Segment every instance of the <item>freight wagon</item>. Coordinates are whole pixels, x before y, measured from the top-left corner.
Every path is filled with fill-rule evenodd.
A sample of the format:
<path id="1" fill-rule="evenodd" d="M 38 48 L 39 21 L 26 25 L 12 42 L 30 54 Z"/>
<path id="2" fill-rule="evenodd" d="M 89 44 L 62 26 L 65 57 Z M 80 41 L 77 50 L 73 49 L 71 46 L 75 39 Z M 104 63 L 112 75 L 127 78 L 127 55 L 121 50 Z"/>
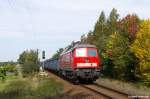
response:
<path id="1" fill-rule="evenodd" d="M 55 72 L 59 71 L 58 60 L 59 59 L 49 59 L 45 61 L 44 62 L 44 69 L 50 70 Z"/>

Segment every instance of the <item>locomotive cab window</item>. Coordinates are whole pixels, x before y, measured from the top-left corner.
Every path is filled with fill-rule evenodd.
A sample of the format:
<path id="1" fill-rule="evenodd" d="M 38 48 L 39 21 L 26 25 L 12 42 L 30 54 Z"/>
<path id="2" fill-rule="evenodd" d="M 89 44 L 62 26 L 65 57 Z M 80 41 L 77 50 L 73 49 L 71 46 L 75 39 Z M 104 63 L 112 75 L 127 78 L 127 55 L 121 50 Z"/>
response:
<path id="1" fill-rule="evenodd" d="M 88 56 L 96 56 L 96 50 L 94 49 L 88 49 Z"/>
<path id="2" fill-rule="evenodd" d="M 76 51 L 76 57 L 86 57 L 87 56 L 86 53 L 86 48 L 77 48 Z"/>

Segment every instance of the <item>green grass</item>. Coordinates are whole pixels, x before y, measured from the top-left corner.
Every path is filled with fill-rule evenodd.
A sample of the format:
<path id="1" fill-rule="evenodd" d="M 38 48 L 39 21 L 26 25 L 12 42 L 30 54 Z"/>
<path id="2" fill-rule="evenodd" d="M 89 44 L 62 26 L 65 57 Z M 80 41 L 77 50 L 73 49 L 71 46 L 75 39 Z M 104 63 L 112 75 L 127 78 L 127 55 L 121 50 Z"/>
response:
<path id="1" fill-rule="evenodd" d="M 20 78 L 19 76 L 11 75 L 9 77 L 8 75 L 4 81 L 0 81 L 0 98 L 5 99 L 45 99 L 49 98 L 48 99 L 53 97 L 57 97 L 62 94 L 63 90 L 63 86 L 62 84 L 57 82 L 53 79 L 48 78 L 44 78 L 40 77 L 40 78 L 36 75 L 31 77 L 31 76 L 27 78 Z"/>
<path id="2" fill-rule="evenodd" d="M 13 75 L 10 75 L 6 76 L 5 80 L 0 80 L 0 91 L 4 90 L 5 86 L 12 81 L 15 80 L 19 79 L 19 76 Z"/>

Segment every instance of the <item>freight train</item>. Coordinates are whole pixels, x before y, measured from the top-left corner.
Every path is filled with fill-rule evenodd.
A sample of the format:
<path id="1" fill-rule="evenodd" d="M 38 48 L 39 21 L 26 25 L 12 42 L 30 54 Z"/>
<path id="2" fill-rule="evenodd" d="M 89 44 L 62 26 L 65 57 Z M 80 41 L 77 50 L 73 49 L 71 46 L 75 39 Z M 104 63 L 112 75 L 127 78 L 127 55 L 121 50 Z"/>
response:
<path id="1" fill-rule="evenodd" d="M 74 81 L 83 81 L 92 82 L 99 78 L 101 67 L 101 63 L 100 59 L 98 55 L 98 48 L 97 50 L 96 46 L 88 44 L 84 44 L 77 42 L 79 43 L 74 43 L 64 49 L 64 50 L 60 55 L 58 59 L 49 59 L 45 61 L 44 62 L 44 69 L 50 70 L 56 72 L 60 75 L 66 78 L 68 78 Z"/>

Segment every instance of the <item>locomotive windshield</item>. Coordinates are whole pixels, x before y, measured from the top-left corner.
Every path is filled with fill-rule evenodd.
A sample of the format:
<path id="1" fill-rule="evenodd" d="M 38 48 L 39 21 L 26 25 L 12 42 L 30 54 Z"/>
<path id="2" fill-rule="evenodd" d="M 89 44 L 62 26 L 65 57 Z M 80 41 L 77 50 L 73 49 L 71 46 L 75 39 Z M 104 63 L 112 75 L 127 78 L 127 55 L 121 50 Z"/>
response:
<path id="1" fill-rule="evenodd" d="M 97 54 L 96 49 L 86 48 L 77 48 L 76 51 L 76 57 L 85 57 L 90 56 L 94 57 L 98 55 Z"/>
<path id="2" fill-rule="evenodd" d="M 88 56 L 96 56 L 96 50 L 92 49 L 89 49 L 88 52 Z"/>
<path id="3" fill-rule="evenodd" d="M 76 51 L 76 57 L 85 57 L 86 55 L 86 48 L 77 48 Z"/>

